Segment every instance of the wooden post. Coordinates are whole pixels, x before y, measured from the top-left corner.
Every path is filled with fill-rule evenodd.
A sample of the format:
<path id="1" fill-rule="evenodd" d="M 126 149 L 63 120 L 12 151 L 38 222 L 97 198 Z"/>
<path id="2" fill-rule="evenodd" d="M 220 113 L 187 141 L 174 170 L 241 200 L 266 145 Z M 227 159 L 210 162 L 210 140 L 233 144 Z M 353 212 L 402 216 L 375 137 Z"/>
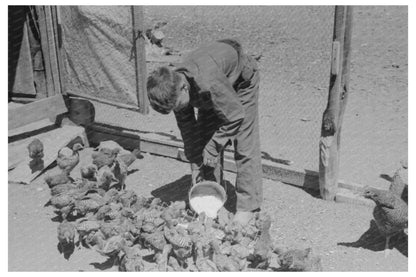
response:
<path id="1" fill-rule="evenodd" d="M 36 6 L 37 14 L 38 14 L 40 30 L 41 38 L 41 44 L 44 60 L 46 77 L 47 89 L 47 95 L 52 96 L 56 94 L 61 94 L 61 85 L 59 65 L 55 36 L 53 24 L 54 19 L 52 15 L 51 6 Z"/>
<path id="2" fill-rule="evenodd" d="M 349 86 L 350 48 L 351 40 L 352 18 L 352 7 L 348 6 L 336 6 L 335 11 L 335 18 L 332 48 L 331 69 L 328 102 L 326 109 L 323 115 L 320 140 L 319 145 L 320 152 L 319 167 L 319 184 L 321 197 L 326 200 L 334 200 L 338 189 L 338 180 L 340 149 L 340 140 L 341 128 L 346 105 Z"/>
<path id="3" fill-rule="evenodd" d="M 52 20 L 53 31 L 55 43 L 57 60 L 58 71 L 59 83 L 59 88 L 61 92 L 61 94 L 65 95 L 66 93 L 64 89 L 64 78 L 65 76 L 64 63 L 62 51 L 63 44 L 62 31 L 60 12 L 60 6 L 52 6 L 51 8 Z"/>
<path id="4" fill-rule="evenodd" d="M 148 102 L 147 93 L 146 83 L 147 77 L 145 47 L 145 36 L 144 23 L 143 6 L 132 6 L 131 9 L 132 13 L 133 33 L 133 52 L 135 61 L 136 79 L 136 90 L 138 103 L 140 110 L 141 114 L 149 114 L 149 106 Z"/>
<path id="5" fill-rule="evenodd" d="M 40 34 L 41 38 L 40 39 L 43 57 L 44 59 L 45 72 L 46 82 L 46 92 L 47 96 L 52 96 L 56 93 L 54 93 L 53 80 L 50 57 L 49 52 L 48 31 L 47 28 L 47 21 L 45 13 L 45 6 L 36 6 L 36 9 L 38 17 L 38 21 L 40 30 Z"/>

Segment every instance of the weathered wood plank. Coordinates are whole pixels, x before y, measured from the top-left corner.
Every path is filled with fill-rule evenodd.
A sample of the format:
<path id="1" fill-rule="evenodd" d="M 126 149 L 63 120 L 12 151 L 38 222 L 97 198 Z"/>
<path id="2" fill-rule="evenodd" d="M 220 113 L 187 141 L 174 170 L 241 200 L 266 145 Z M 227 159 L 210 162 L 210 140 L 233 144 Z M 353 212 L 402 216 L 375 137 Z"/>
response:
<path id="1" fill-rule="evenodd" d="M 52 72 L 51 63 L 49 54 L 48 54 L 50 50 L 48 40 L 48 36 L 47 21 L 45 11 L 45 6 L 36 6 L 36 11 L 38 16 L 38 20 L 40 31 L 40 37 L 41 45 L 44 61 L 46 81 L 46 87 L 47 91 L 45 95 L 50 96 L 54 95 L 53 79 Z"/>
<path id="2" fill-rule="evenodd" d="M 133 34 L 133 51 L 135 60 L 136 82 L 136 86 L 137 98 L 141 114 L 149 114 L 149 105 L 147 95 L 146 81 L 147 79 L 146 60 L 145 45 L 145 41 L 144 34 L 145 36 L 143 6 L 132 6 L 131 9 L 132 14 Z"/>
<path id="3" fill-rule="evenodd" d="M 139 132 L 126 131 L 112 126 L 100 126 L 97 122 L 87 127 L 88 138 L 92 144 L 98 145 L 100 141 L 107 140 L 114 140 L 126 149 L 131 150 L 138 148 L 143 152 L 176 159 L 185 162 L 189 162 L 185 156 L 182 142 L 163 139 L 161 136 L 152 134 L 139 134 Z M 271 179 L 300 187 L 319 191 L 319 172 L 276 163 L 262 159 L 263 178 Z M 339 180 L 339 186 L 340 190 L 335 196 L 337 202 L 345 202 L 354 204 L 367 205 L 369 202 L 356 194 L 362 192 L 364 185 L 352 183 L 343 180 Z M 236 166 L 234 161 L 232 152 L 225 152 L 224 159 L 224 170 L 231 172 L 236 173 Z"/>
<path id="4" fill-rule="evenodd" d="M 52 11 L 51 13 L 52 6 L 45 6 L 45 16 L 47 32 L 47 37 L 49 49 L 48 53 L 42 52 L 46 55 L 49 55 L 51 70 L 52 81 L 53 83 L 54 94 L 61 94 L 61 83 L 59 75 L 59 69 L 57 53 L 57 49 L 53 24 Z"/>
<path id="5" fill-rule="evenodd" d="M 8 129 L 11 130 L 25 125 L 34 122 L 47 118 L 53 118 L 68 111 L 63 98 L 62 95 L 56 95 L 51 97 L 45 98 L 19 107 L 8 109 Z"/>
<path id="6" fill-rule="evenodd" d="M 55 50 L 57 61 L 57 66 L 58 70 L 57 72 L 57 76 L 59 80 L 59 85 L 60 93 L 65 95 L 64 84 L 65 70 L 63 69 L 64 67 L 64 63 L 62 51 L 62 31 L 60 15 L 60 7 L 58 6 L 52 6 L 51 9 L 51 13 L 52 17 L 51 18 L 53 30 L 53 34 L 55 45 Z"/>
<path id="7" fill-rule="evenodd" d="M 134 111 L 140 112 L 140 109 L 141 108 L 130 105 L 116 102 L 109 100 L 108 100 L 101 98 L 94 97 L 87 94 L 79 93 L 74 93 L 70 91 L 67 91 L 67 95 L 71 97 L 83 98 L 89 100 L 100 103 L 125 109 L 129 110 Z"/>
<path id="8" fill-rule="evenodd" d="M 336 6 L 335 13 L 335 19 L 333 39 L 333 46 L 328 103 L 323 115 L 320 140 L 319 145 L 319 185 L 321 197 L 326 200 L 334 200 L 338 187 L 338 179 L 340 152 L 340 139 L 342 119 L 345 108 L 348 89 L 349 67 L 349 53 L 351 30 L 351 11 L 352 7 L 346 6 Z"/>
<path id="9" fill-rule="evenodd" d="M 134 133 L 123 130 L 119 128 L 108 126 L 104 126 L 96 123 L 86 126 L 87 138 L 92 146 L 98 145 L 101 141 L 112 140 L 116 142 L 121 146 L 126 149 L 131 150 L 136 149 L 141 149 L 141 143 L 140 136 Z"/>

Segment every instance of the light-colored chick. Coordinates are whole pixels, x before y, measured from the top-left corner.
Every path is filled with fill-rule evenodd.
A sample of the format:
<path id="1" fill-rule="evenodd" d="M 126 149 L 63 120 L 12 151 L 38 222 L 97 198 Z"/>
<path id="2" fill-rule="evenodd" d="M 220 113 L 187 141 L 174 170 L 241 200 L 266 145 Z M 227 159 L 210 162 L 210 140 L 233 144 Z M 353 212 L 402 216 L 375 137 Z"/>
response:
<path id="1" fill-rule="evenodd" d="M 79 154 L 78 152 L 83 148 L 82 144 L 78 143 L 75 143 L 71 150 L 69 147 L 65 147 L 61 149 L 58 153 L 58 156 L 56 160 L 57 162 L 58 167 L 69 174 L 72 170 L 79 162 Z"/>

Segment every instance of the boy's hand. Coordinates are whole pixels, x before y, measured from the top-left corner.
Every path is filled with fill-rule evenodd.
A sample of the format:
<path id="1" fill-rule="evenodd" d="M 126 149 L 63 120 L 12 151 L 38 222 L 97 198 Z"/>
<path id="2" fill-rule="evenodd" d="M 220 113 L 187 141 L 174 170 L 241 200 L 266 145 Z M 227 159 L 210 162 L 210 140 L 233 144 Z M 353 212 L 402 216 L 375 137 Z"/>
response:
<path id="1" fill-rule="evenodd" d="M 210 153 L 205 149 L 204 148 L 203 155 L 203 164 L 207 166 L 215 168 L 218 162 L 218 158 Z"/>
<path id="2" fill-rule="evenodd" d="M 192 184 L 193 186 L 204 179 L 203 168 L 202 170 L 203 165 L 202 163 L 199 167 L 197 164 L 193 163 L 191 163 Z"/>

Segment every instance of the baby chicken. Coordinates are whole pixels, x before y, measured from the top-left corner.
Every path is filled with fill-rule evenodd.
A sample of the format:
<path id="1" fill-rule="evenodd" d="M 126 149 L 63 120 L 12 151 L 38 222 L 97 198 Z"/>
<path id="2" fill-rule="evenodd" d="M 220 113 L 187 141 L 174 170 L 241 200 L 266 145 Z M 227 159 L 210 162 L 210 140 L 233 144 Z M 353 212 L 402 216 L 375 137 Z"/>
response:
<path id="1" fill-rule="evenodd" d="M 79 155 L 78 150 L 79 152 L 83 148 L 82 144 L 78 143 L 75 143 L 71 149 L 67 147 L 65 147 L 60 150 L 59 150 L 57 159 L 56 159 L 58 167 L 69 174 L 72 170 L 79 162 Z"/>
<path id="2" fill-rule="evenodd" d="M 28 146 L 29 157 L 32 159 L 42 159 L 44 156 L 44 148 L 43 144 L 39 139 L 35 138 Z"/>
<path id="3" fill-rule="evenodd" d="M 76 229 L 74 224 L 65 220 L 65 221 L 59 224 L 57 229 L 58 237 L 59 245 L 58 243 L 59 251 L 62 253 L 69 255 L 74 251 L 74 241 L 75 237 Z"/>
<path id="4" fill-rule="evenodd" d="M 292 249 L 285 251 L 281 249 L 277 248 L 273 250 L 278 256 L 278 262 L 282 271 L 322 271 L 321 261 L 319 257 L 312 256 L 311 253 L 312 249 L 308 248 L 303 250 L 297 249 Z"/>
<path id="5" fill-rule="evenodd" d="M 61 172 L 51 175 L 46 175 L 44 179 L 47 184 L 50 187 L 48 188 L 52 188 L 58 185 L 65 184 L 72 182 L 72 180 L 69 176 L 69 173 L 66 171 L 61 171 Z"/>

